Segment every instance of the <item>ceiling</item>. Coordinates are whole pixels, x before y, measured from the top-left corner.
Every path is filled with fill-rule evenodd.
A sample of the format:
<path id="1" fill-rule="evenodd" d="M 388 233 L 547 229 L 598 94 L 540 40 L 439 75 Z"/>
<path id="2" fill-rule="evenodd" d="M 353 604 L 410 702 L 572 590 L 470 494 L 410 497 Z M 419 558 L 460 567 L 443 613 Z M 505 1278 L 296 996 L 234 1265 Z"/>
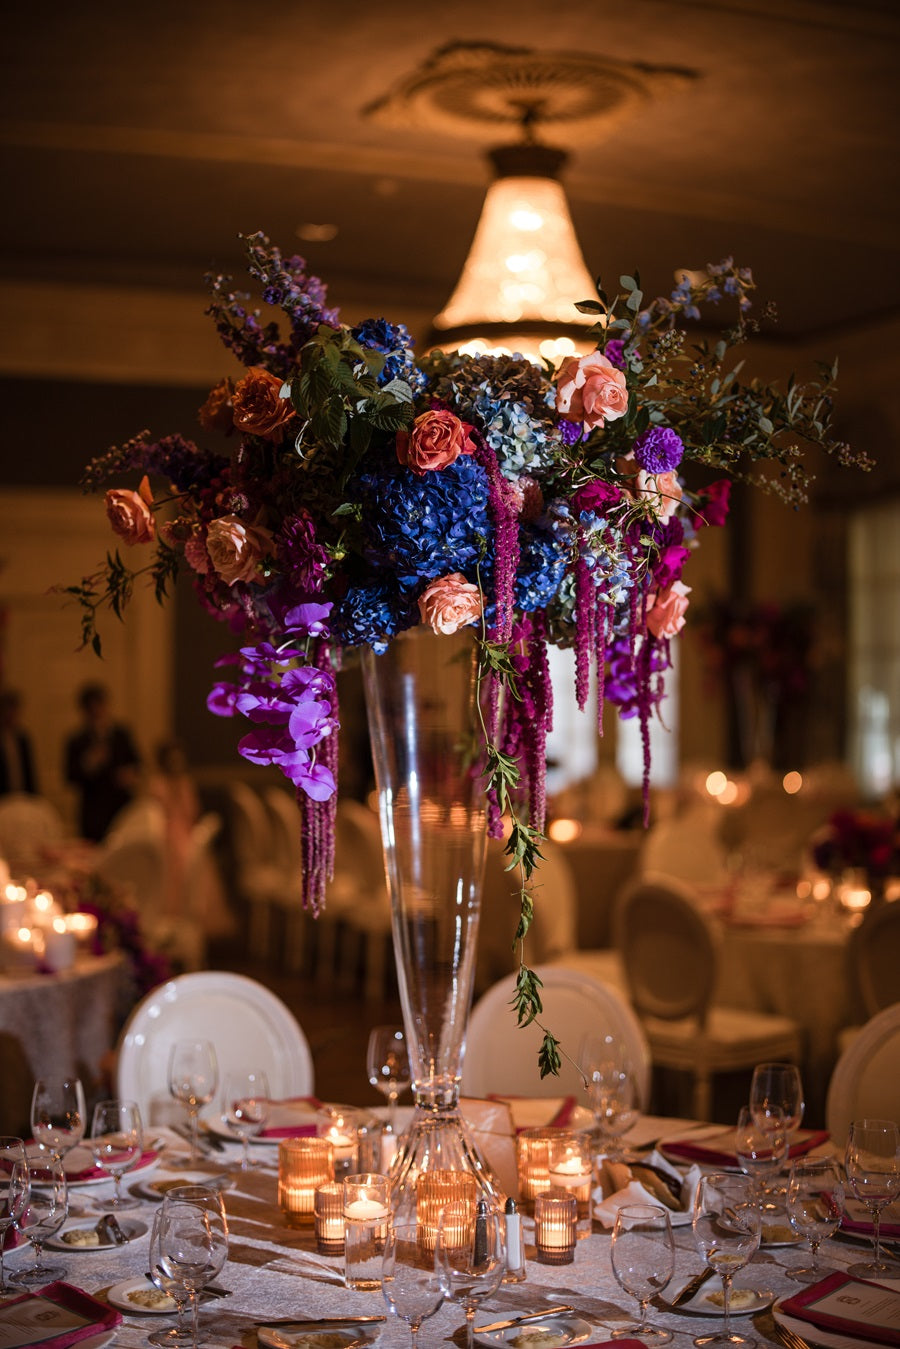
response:
<path id="1" fill-rule="evenodd" d="M 754 269 L 761 294 L 778 302 L 777 338 L 799 340 L 862 332 L 900 310 L 900 195 L 897 190 L 899 13 L 889 0 L 630 0 L 626 6 L 583 0 L 552 8 L 543 0 L 465 0 L 326 5 L 300 0 L 261 5 L 241 0 L 155 0 L 152 6 L 52 0 L 48 6 L 16 5 L 3 20 L 8 68 L 0 85 L 0 149 L 7 206 L 0 216 L 0 271 L 9 287 L 62 296 L 69 287 L 190 295 L 202 320 L 203 275 L 210 267 L 241 274 L 237 233 L 263 229 L 286 251 L 301 251 L 349 318 L 381 312 L 420 333 L 451 291 L 472 236 L 488 176 L 483 153 L 494 138 L 477 132 L 454 137 L 418 125 L 386 126 L 363 112 L 446 43 L 466 41 L 595 54 L 689 72 L 691 78 L 641 104 L 607 132 L 568 143 L 564 133 L 550 137 L 573 153 L 564 180 L 588 267 L 608 281 L 639 266 L 647 290 L 669 290 L 675 267 L 695 267 L 730 254 Z M 335 227 L 330 241 L 300 241 L 296 231 L 310 225 Z"/>

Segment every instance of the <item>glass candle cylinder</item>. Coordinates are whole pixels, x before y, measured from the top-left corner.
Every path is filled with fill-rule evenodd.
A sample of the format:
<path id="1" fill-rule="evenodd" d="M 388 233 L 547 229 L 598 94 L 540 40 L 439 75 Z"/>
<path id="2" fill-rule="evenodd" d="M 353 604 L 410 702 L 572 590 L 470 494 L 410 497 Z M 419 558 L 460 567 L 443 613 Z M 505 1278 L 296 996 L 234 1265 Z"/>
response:
<path id="1" fill-rule="evenodd" d="M 567 1190 L 551 1187 L 538 1195 L 535 1200 L 535 1231 L 536 1257 L 539 1262 L 547 1264 L 565 1264 L 573 1262 L 577 1236 L 577 1203 L 574 1195 Z"/>
<path id="2" fill-rule="evenodd" d="M 349 1288 L 370 1291 L 380 1288 L 382 1259 L 389 1218 L 389 1182 L 387 1177 L 373 1173 L 360 1173 L 343 1179 L 343 1207 L 346 1283 Z"/>
<path id="3" fill-rule="evenodd" d="M 439 1221 L 442 1210 L 451 1203 L 465 1204 L 466 1230 L 459 1232 L 461 1245 L 468 1236 L 468 1229 L 474 1222 L 477 1185 L 474 1175 L 462 1172 L 446 1170 L 435 1170 L 420 1174 L 416 1183 L 416 1219 L 420 1242 L 426 1250 L 433 1251 L 436 1245 Z"/>
<path id="4" fill-rule="evenodd" d="M 346 1175 L 359 1172 L 357 1153 L 358 1144 L 357 1133 L 358 1112 L 351 1107 L 340 1105 L 328 1105 L 318 1112 L 316 1126 L 318 1136 L 326 1139 L 331 1143 L 334 1166 L 334 1177 L 341 1180 Z"/>
<path id="5" fill-rule="evenodd" d="M 316 1188 L 314 1199 L 314 1213 L 317 1250 L 321 1255 L 344 1255 L 344 1245 L 343 1186 L 341 1182 L 329 1182 Z"/>
<path id="6" fill-rule="evenodd" d="M 297 1138 L 280 1141 L 278 1152 L 278 1205 L 291 1225 L 311 1224 L 314 1219 L 315 1192 L 318 1187 L 334 1179 L 333 1156 L 330 1142 L 323 1138 Z"/>
<path id="7" fill-rule="evenodd" d="M 517 1167 L 519 1187 L 519 1207 L 521 1211 L 533 1215 L 535 1198 L 550 1187 L 549 1162 L 549 1144 L 570 1131 L 550 1126 L 539 1128 L 527 1128 L 520 1131 L 516 1140 Z"/>
<path id="8" fill-rule="evenodd" d="M 549 1178 L 551 1187 L 567 1190 L 575 1196 L 577 1208 L 577 1234 L 579 1239 L 588 1237 L 592 1231 L 591 1212 L 592 1160 L 589 1139 L 586 1134 L 575 1132 L 565 1133 L 550 1141 L 548 1158 L 549 1164 Z"/>

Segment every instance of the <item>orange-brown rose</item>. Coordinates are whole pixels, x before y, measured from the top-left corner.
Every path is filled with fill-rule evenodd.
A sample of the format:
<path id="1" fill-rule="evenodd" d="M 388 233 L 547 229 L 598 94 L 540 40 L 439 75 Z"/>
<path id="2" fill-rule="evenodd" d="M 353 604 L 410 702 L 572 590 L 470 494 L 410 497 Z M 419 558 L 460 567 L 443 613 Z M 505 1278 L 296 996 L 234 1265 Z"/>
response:
<path id="1" fill-rule="evenodd" d="M 205 402 L 198 412 L 198 418 L 201 428 L 208 432 L 216 431 L 227 432 L 233 427 L 233 412 L 232 401 L 234 386 L 231 378 L 224 378 L 210 392 Z"/>
<path id="2" fill-rule="evenodd" d="M 284 381 L 262 368 L 254 367 L 237 384 L 232 395 L 233 417 L 234 425 L 241 431 L 267 438 L 274 439 L 295 413 L 289 398 L 279 397 Z"/>
<path id="3" fill-rule="evenodd" d="M 150 508 L 153 499 L 148 480 L 144 477 L 137 492 L 126 489 L 110 489 L 105 494 L 106 511 L 113 531 L 129 545 L 151 542 L 156 534 L 154 519 Z"/>
<path id="4" fill-rule="evenodd" d="M 218 576 L 228 585 L 240 581 L 249 583 L 263 580 L 258 574 L 258 564 L 265 555 L 274 552 L 274 540 L 269 530 L 258 526 L 249 525 L 232 515 L 213 520 L 207 531 L 206 547 L 210 560 Z"/>
<path id="5" fill-rule="evenodd" d="M 567 357 L 561 364 L 556 376 L 557 384 L 556 410 L 572 421 L 582 421 L 587 428 L 603 427 L 606 421 L 618 419 L 627 411 L 628 397 L 625 374 L 613 365 L 602 353 L 596 351 L 581 357 L 575 356 Z"/>
<path id="6" fill-rule="evenodd" d="M 406 466 L 414 473 L 421 476 L 428 470 L 440 470 L 453 462 L 462 454 L 472 454 L 474 446 L 469 436 L 471 428 L 448 410 L 437 409 L 425 412 L 415 419 L 411 432 L 399 431 L 396 440 L 397 455 L 400 463 Z"/>
<path id="7" fill-rule="evenodd" d="M 453 573 L 431 582 L 420 597 L 418 603 L 421 619 L 438 634 L 449 635 L 478 619 L 483 611 L 482 597 L 478 587 L 468 582 L 462 573 Z"/>

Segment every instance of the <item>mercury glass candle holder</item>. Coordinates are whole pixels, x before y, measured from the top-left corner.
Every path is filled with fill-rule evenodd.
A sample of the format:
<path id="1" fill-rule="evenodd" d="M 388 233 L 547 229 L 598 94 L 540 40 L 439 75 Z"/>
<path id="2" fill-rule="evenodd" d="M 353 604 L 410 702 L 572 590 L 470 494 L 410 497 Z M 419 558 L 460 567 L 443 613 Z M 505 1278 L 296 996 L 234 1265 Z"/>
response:
<path id="1" fill-rule="evenodd" d="M 551 1143 L 570 1132 L 556 1127 L 525 1128 L 517 1134 L 516 1144 L 517 1166 L 519 1188 L 519 1206 L 521 1211 L 533 1215 L 536 1197 L 550 1187 L 549 1160 Z"/>
<path id="2" fill-rule="evenodd" d="M 577 1238 L 577 1203 L 574 1195 L 568 1190 L 552 1187 L 537 1195 L 535 1202 L 535 1233 L 536 1257 L 539 1263 L 559 1265 L 573 1262 Z"/>
<path id="3" fill-rule="evenodd" d="M 592 1159 L 588 1134 L 576 1132 L 562 1132 L 559 1137 L 550 1141 L 548 1157 L 550 1187 L 564 1189 L 575 1196 L 577 1208 L 577 1233 L 579 1240 L 588 1237 L 592 1229 L 591 1215 Z"/>
<path id="4" fill-rule="evenodd" d="M 314 1215 L 317 1250 L 320 1254 L 328 1256 L 343 1255 L 345 1247 L 344 1236 L 343 1188 L 342 1182 L 333 1181 L 316 1187 L 314 1198 Z"/>
<path id="5" fill-rule="evenodd" d="M 278 1156 L 278 1204 L 290 1225 L 312 1224 L 314 1220 L 315 1192 L 318 1187 L 334 1180 L 334 1164 L 331 1144 L 326 1138 L 289 1138 L 279 1143 Z"/>
<path id="6" fill-rule="evenodd" d="M 440 1214 L 448 1204 L 461 1204 L 465 1206 L 464 1212 L 470 1216 L 466 1220 L 466 1229 L 474 1223 L 477 1185 L 474 1176 L 464 1172 L 444 1170 L 420 1173 L 416 1183 L 416 1218 L 420 1242 L 426 1250 L 435 1251 Z M 460 1245 L 467 1232 L 460 1231 Z"/>

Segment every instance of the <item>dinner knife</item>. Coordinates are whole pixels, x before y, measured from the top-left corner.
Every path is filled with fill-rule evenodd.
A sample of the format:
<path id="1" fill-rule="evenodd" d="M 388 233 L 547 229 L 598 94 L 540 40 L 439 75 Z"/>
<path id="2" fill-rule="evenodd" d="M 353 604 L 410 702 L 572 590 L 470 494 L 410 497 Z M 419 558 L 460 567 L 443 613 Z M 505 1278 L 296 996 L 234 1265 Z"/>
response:
<path id="1" fill-rule="evenodd" d="M 712 1267 L 707 1267 L 689 1281 L 687 1285 L 680 1291 L 670 1304 L 673 1307 L 679 1307 L 690 1301 L 704 1284 L 716 1273 Z"/>
<path id="2" fill-rule="evenodd" d="M 387 1318 L 383 1315 L 350 1315 L 342 1317 L 284 1318 L 267 1319 L 253 1323 L 258 1327 L 276 1326 L 301 1328 L 354 1326 L 384 1323 Z"/>
<path id="3" fill-rule="evenodd" d="M 523 1314 L 509 1319 L 473 1327 L 473 1334 L 488 1333 L 505 1329 L 525 1323 L 573 1312 L 574 1308 L 570 1306 L 557 1305 L 542 1310 Z"/>

